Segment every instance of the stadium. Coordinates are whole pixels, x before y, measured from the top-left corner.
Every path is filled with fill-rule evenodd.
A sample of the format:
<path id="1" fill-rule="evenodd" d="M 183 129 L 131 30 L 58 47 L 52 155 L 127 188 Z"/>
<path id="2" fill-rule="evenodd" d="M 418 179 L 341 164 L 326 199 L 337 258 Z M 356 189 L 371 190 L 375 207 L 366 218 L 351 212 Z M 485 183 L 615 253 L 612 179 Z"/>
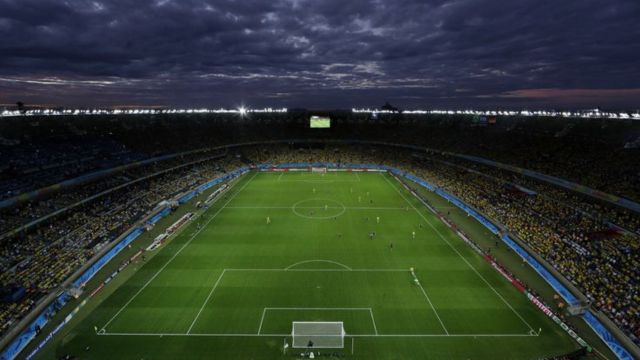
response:
<path id="1" fill-rule="evenodd" d="M 637 359 L 640 341 L 638 268 L 640 251 L 639 113 L 571 112 L 402 111 L 395 109 L 358 109 L 334 111 L 241 108 L 226 110 L 6 110 L 0 114 L 2 172 L 0 209 L 2 248 L 2 359 L 297 359 L 301 358 L 390 359 Z"/>
<path id="2" fill-rule="evenodd" d="M 305 359 L 450 360 L 640 360 L 640 14 L 640 0 L 545 1 L 541 0 L 0 0 L 0 360 L 301 360 Z"/>

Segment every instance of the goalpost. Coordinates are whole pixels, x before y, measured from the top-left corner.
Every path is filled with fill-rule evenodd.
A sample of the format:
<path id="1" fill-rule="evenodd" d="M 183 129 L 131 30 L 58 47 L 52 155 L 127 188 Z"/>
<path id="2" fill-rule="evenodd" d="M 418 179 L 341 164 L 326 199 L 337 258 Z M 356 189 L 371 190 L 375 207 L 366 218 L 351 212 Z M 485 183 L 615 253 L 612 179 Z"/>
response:
<path id="1" fill-rule="evenodd" d="M 343 322 L 312 322 L 294 321 L 292 328 L 292 348 L 344 348 L 344 338 L 346 334 L 343 326 Z"/>
<path id="2" fill-rule="evenodd" d="M 311 167 L 311 172 L 314 173 L 327 173 L 327 167 Z"/>

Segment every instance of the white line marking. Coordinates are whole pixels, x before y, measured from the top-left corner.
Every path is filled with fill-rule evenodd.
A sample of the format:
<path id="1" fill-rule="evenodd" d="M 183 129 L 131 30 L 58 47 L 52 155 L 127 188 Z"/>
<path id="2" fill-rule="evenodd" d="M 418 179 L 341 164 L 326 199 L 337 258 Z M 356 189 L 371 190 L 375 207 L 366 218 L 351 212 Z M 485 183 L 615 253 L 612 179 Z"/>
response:
<path id="1" fill-rule="evenodd" d="M 318 179 L 318 174 L 307 171 L 300 171 L 296 172 L 280 172 L 277 178 L 277 181 L 286 182 L 298 182 L 317 183 L 352 182 L 361 182 L 358 172 L 353 172 L 350 174 L 355 174 L 356 179 L 354 180 L 339 176 L 340 172 L 329 172 L 320 176 L 334 178 L 332 179 Z M 343 173 L 346 175 L 349 173 Z"/>
<path id="2" fill-rule="evenodd" d="M 372 309 L 368 307 L 363 308 L 357 307 L 266 307 L 265 310 L 280 310 L 284 311 L 289 310 L 299 310 L 322 311 L 329 311 L 333 310 L 340 311 L 369 311 Z"/>
<path id="3" fill-rule="evenodd" d="M 330 260 L 318 259 L 313 259 L 311 260 L 307 260 L 298 262 L 291 265 L 285 268 L 284 270 L 289 270 L 294 267 L 302 264 L 316 262 L 322 262 L 334 264 L 342 267 L 347 270 L 351 271 L 352 269 L 346 265 L 343 264 L 335 261 Z"/>
<path id="4" fill-rule="evenodd" d="M 409 338 L 414 337 L 536 337 L 539 335 L 521 334 L 379 334 L 375 335 L 365 334 L 347 334 L 346 337 L 405 337 Z"/>
<path id="5" fill-rule="evenodd" d="M 353 307 L 334 307 L 330 308 L 324 307 L 265 307 L 263 310 L 262 316 L 259 327 L 258 334 L 260 334 L 264 319 L 266 311 L 272 311 L 270 310 L 279 311 L 287 311 L 291 310 L 296 311 L 304 310 L 315 311 L 365 311 L 369 312 L 372 322 L 375 334 L 378 334 L 377 328 L 374 317 L 372 311 L 370 307 L 363 308 Z"/>
<path id="6" fill-rule="evenodd" d="M 372 309 L 370 308 L 368 308 L 370 314 L 374 329 L 375 335 L 378 335 L 378 332 L 375 320 L 373 314 Z"/>
<path id="7" fill-rule="evenodd" d="M 267 308 L 263 308 L 262 316 L 260 321 L 259 328 L 257 334 L 260 334 L 266 312 Z"/>
<path id="8" fill-rule="evenodd" d="M 217 280 L 202 305 L 193 321 L 190 326 L 187 332 L 188 335 L 191 331 L 196 322 L 204 308 L 207 303 L 211 297 L 213 293 L 217 287 L 220 281 L 224 275 L 226 271 L 227 270 L 223 270 L 221 274 L 219 276 Z"/>
<path id="9" fill-rule="evenodd" d="M 225 271 L 238 271 L 242 272 L 244 271 L 249 272 L 253 271 L 262 272 L 266 271 L 281 272 L 306 272 L 304 271 L 311 272 L 408 272 L 408 269 L 293 269 L 271 268 L 226 268 Z"/>
<path id="10" fill-rule="evenodd" d="M 267 334 L 245 333 L 192 333 L 188 334 L 184 333 L 128 333 L 107 333 L 97 334 L 100 336 L 156 336 L 161 337 L 165 336 L 186 337 L 262 337 L 285 336 L 291 336 L 291 334 Z"/>
<path id="11" fill-rule="evenodd" d="M 404 208 L 398 207 L 346 207 L 348 211 L 349 210 L 404 210 Z"/>
<path id="12" fill-rule="evenodd" d="M 330 180 L 322 179 L 318 179 L 314 180 L 310 179 L 283 179 L 285 180 L 281 180 L 281 182 L 298 182 L 315 183 L 319 184 L 326 183 L 332 183 L 336 182 L 341 183 L 354 183 L 359 181 L 357 180 L 336 180 L 328 179 Z"/>
<path id="13" fill-rule="evenodd" d="M 189 245 L 194 238 L 213 220 L 236 195 L 243 190 L 246 186 L 258 173 L 256 172 L 244 185 L 244 186 L 240 189 L 210 218 L 207 221 L 201 229 L 195 232 L 187 242 L 158 270 L 143 286 L 143 287 L 138 290 L 130 300 L 125 303 L 121 309 L 101 328 L 104 329 L 131 303 L 166 267 L 170 263 L 171 263 L 184 248 Z"/>
<path id="14" fill-rule="evenodd" d="M 290 334 L 267 334 L 245 333 L 193 333 L 189 334 L 179 333 L 109 333 L 108 332 L 95 334 L 98 336 L 154 336 L 161 337 L 165 336 L 186 337 L 287 337 L 292 335 Z M 532 334 L 376 334 L 347 334 L 346 337 L 370 337 L 374 338 L 379 337 L 395 337 L 399 338 L 428 337 L 440 337 L 444 338 L 449 337 L 459 337 L 463 338 L 472 337 L 538 337 L 539 334 L 530 335 Z"/>
<path id="15" fill-rule="evenodd" d="M 292 205 L 291 209 L 295 215 L 305 218 L 314 220 L 335 218 L 342 215 L 346 211 L 346 207 L 340 202 L 332 199 L 322 198 L 311 198 L 309 199 L 301 200 Z M 297 205 L 307 202 L 311 202 L 312 201 L 324 201 L 326 206 L 326 202 L 332 202 L 340 206 L 334 208 L 340 209 L 339 213 L 329 215 L 321 216 L 309 216 L 299 212 L 297 209 L 303 208 Z M 313 215 L 313 211 L 312 213 L 309 215 Z"/>
<path id="16" fill-rule="evenodd" d="M 533 328 L 504 298 L 473 266 L 442 234 L 424 215 L 424 214 L 417 209 L 404 195 L 397 187 L 392 184 L 385 175 L 381 173 L 381 174 L 388 184 L 393 187 L 408 204 L 417 212 L 438 235 L 441 239 L 447 243 L 450 248 L 456 252 L 463 261 L 480 277 L 483 281 L 512 311 L 515 315 L 519 317 L 524 324 L 528 326 L 531 331 Z"/>
<path id="17" fill-rule="evenodd" d="M 418 285 L 424 295 L 431 307 L 438 320 L 440 323 L 446 334 L 450 334 L 449 333 L 439 315 L 433 304 L 427 294 L 420 282 L 418 282 Z"/>
<path id="18" fill-rule="evenodd" d="M 399 207 L 348 207 L 328 206 L 327 209 L 336 209 L 359 210 L 405 210 L 405 208 Z M 291 206 L 229 206 L 225 209 L 253 209 L 257 210 L 264 209 L 284 209 L 288 210 L 294 208 Z M 324 206 L 296 206 L 295 209 L 317 209 L 321 210 L 325 208 Z"/>

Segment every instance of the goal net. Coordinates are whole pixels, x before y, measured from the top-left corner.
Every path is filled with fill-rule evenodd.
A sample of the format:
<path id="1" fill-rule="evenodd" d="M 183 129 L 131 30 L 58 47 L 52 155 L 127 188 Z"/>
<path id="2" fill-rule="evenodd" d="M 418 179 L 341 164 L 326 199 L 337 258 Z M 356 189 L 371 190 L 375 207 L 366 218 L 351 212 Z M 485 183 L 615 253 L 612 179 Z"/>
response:
<path id="1" fill-rule="evenodd" d="M 313 348 L 343 348 L 345 333 L 343 326 L 343 322 L 295 322 L 294 320 L 292 330 L 292 348 L 306 348 L 311 346 Z"/>
<path id="2" fill-rule="evenodd" d="M 325 173 L 327 172 L 327 168 L 325 167 L 311 167 L 311 172 L 316 173 Z"/>

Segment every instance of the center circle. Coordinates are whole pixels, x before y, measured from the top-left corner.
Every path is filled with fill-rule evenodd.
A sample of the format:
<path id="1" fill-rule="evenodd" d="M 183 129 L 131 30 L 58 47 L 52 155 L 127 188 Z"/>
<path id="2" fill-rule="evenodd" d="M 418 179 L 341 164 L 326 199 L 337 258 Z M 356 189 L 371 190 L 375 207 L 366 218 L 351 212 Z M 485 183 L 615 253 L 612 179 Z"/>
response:
<path id="1" fill-rule="evenodd" d="M 291 208 L 295 215 L 305 218 L 312 219 L 330 219 L 342 215 L 346 211 L 346 207 L 342 203 L 335 200 L 320 198 L 313 198 L 300 201 L 294 204 Z"/>

